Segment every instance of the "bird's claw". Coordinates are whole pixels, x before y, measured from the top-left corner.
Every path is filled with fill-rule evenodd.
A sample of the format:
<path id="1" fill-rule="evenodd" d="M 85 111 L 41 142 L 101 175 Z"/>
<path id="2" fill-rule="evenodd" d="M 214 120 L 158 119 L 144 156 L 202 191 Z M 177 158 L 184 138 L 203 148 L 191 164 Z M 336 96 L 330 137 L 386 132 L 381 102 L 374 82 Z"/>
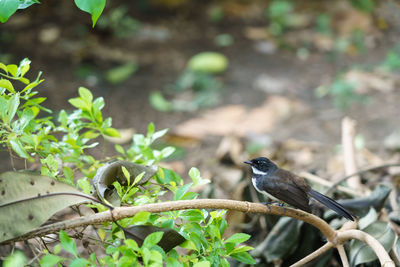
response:
<path id="1" fill-rule="evenodd" d="M 272 201 L 270 202 L 261 202 L 261 204 L 263 204 L 267 206 L 268 212 L 272 211 L 271 210 L 269 205 L 272 204 L 277 204 L 282 207 L 283 207 L 283 214 L 285 212 L 285 208 L 283 206 L 284 204 L 284 203 L 277 201 Z"/>

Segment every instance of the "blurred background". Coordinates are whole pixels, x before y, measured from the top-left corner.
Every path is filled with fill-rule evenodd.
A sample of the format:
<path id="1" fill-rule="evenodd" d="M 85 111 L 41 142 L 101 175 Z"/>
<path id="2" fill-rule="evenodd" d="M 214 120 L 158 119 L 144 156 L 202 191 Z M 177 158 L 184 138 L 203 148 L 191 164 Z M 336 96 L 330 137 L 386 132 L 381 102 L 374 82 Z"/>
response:
<path id="1" fill-rule="evenodd" d="M 110 148 L 117 144 L 124 146 L 131 142 L 134 133 L 145 133 L 149 123 L 153 121 L 158 129 L 169 128 L 169 133 L 156 146 L 173 145 L 178 149 L 165 164 L 184 176 L 192 165 L 198 167 L 203 177 L 213 180 L 212 188 L 199 188 L 204 197 L 241 199 L 250 175 L 242 161 L 258 155 L 268 156 L 285 168 L 313 172 L 329 180 L 336 180 L 344 175 L 341 139 L 343 117 L 348 116 L 356 121 L 356 158 L 360 169 L 385 163 L 399 161 L 400 141 L 400 4 L 396 1 L 353 0 L 333 1 L 243 0 L 207 1 L 179 0 L 146 0 L 128 1 L 110 0 L 94 29 L 89 14 L 79 11 L 72 1 L 45 1 L 13 15 L 7 23 L 0 25 L 0 61 L 8 64 L 17 63 L 27 56 L 32 61 L 30 73 L 34 78 L 40 70 L 45 81 L 37 88 L 41 95 L 47 97 L 46 106 L 54 110 L 73 109 L 67 100 L 78 95 L 77 90 L 80 85 L 90 89 L 96 97 L 103 96 L 106 103 L 104 114 L 113 118 L 113 127 L 120 130 L 122 138 L 110 140 Z M 10 170 L 8 152 L 2 151 L 1 171 Z M 246 219 L 235 217 L 238 224 Z M 399 170 L 392 172 L 398 177 Z"/>

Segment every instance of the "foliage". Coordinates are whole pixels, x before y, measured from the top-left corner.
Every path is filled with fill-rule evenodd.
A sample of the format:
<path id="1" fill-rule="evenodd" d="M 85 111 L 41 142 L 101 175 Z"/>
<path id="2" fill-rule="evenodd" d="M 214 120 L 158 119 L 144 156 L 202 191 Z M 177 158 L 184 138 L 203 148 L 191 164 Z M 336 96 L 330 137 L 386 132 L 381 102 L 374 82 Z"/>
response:
<path id="1" fill-rule="evenodd" d="M 39 0 L 0 0 L 0 22 L 4 23 L 19 9 L 25 9 L 29 7 L 34 4 L 40 4 Z M 90 14 L 93 22 L 92 26 L 94 27 L 104 8 L 106 4 L 106 0 L 73 0 L 78 8 Z"/>
<path id="2" fill-rule="evenodd" d="M 218 102 L 220 93 L 222 86 L 220 81 L 214 76 L 207 73 L 191 71 L 192 70 L 185 70 L 178 78 L 175 83 L 167 87 L 167 92 L 171 95 L 175 96 L 175 98 L 171 100 L 166 99 L 161 92 L 156 91 L 152 92 L 149 99 L 152 106 L 156 109 L 160 111 L 193 111 L 201 108 L 215 106 Z M 185 93 L 189 95 L 191 99 L 179 99 L 179 94 L 184 95 Z"/>
<path id="3" fill-rule="evenodd" d="M 293 11 L 293 5 L 290 1 L 284 0 L 274 0 L 269 6 L 266 12 L 266 14 L 270 22 L 269 29 L 270 33 L 275 36 L 279 36 L 283 34 L 285 30 L 286 30 L 290 27 L 292 23 Z"/>
<path id="4" fill-rule="evenodd" d="M 40 166 L 41 173 L 80 188 L 88 194 L 90 190 L 90 181 L 106 159 L 97 160 L 87 150 L 98 145 L 96 139 L 108 136 L 119 136 L 118 131 L 111 127 L 112 119 L 104 117 L 101 111 L 105 105 L 103 97 L 95 98 L 88 88 L 79 87 L 79 96 L 68 100 L 75 109 L 71 113 L 61 109 L 55 121 L 51 116 L 52 111 L 41 105 L 46 98 L 36 96 L 38 92 L 33 90 L 42 82 L 39 75 L 33 82 L 25 77 L 30 67 L 30 61 L 24 58 L 18 66 L 0 64 L 1 75 L 0 86 L 0 142 L 13 154 Z M 247 252 L 253 248 L 241 244 L 251 237 L 246 234 L 236 234 L 226 239 L 222 236 L 228 225 L 225 219 L 225 211 L 184 210 L 158 214 L 143 212 L 117 222 L 122 226 L 127 228 L 137 225 L 146 225 L 174 229 L 186 239 L 179 250 L 173 249 L 167 253 L 157 244 L 161 239 L 164 232 L 153 232 L 146 237 L 142 245 L 125 236 L 125 232 L 114 223 L 105 223 L 97 229 L 98 235 L 97 241 L 104 246 L 105 254 L 97 255 L 93 253 L 87 259 L 80 256 L 74 239 L 62 230 L 59 234 L 59 243 L 52 252 L 44 251 L 40 259 L 41 266 L 53 266 L 60 263 L 72 266 L 115 266 L 128 265 L 161 266 L 166 263 L 176 266 L 220 266 L 228 266 L 228 257 L 250 264 L 255 262 Z M 187 183 L 177 174 L 171 170 L 159 167 L 154 178 L 142 183 L 143 173 L 131 178 L 127 170 L 123 168 L 123 172 L 129 183 L 123 185 L 116 180 L 113 184 L 123 205 L 140 205 L 148 203 L 157 203 L 161 201 L 160 197 L 169 193 L 173 200 L 185 200 L 197 198 L 198 194 L 193 192 L 191 188 L 209 182 L 201 178 L 199 169 L 193 168 L 188 173 L 193 182 Z M 158 151 L 152 147 L 155 141 L 167 133 L 167 129 L 156 131 L 154 124 L 149 123 L 147 135 L 137 134 L 133 136 L 132 143 L 127 149 L 118 145 L 114 147 L 120 155 L 116 158 L 146 165 L 155 165 L 174 152 L 174 148 L 168 146 Z M 8 261 L 27 261 L 24 257 L 14 254 L 8 256 Z M 106 209 L 98 204 L 93 206 L 100 210 Z M 71 256 L 60 255 L 61 250 L 66 252 Z M 40 117 L 41 112 L 48 116 Z M 85 178 L 77 178 L 83 174 Z"/>
<path id="5" fill-rule="evenodd" d="M 127 15 L 128 11 L 127 7 L 122 5 L 113 9 L 107 14 L 103 15 L 98 21 L 98 25 L 100 29 L 110 29 L 115 36 L 119 38 L 127 38 L 133 35 L 138 30 L 140 26 L 140 22 L 132 18 L 131 16 Z"/>
<path id="6" fill-rule="evenodd" d="M 356 84 L 343 80 L 340 76 L 334 80 L 330 85 L 326 86 L 321 86 L 315 89 L 315 93 L 317 97 L 322 97 L 326 95 L 329 95 L 333 97 L 334 107 L 341 109 L 346 110 L 350 108 L 352 104 L 357 103 L 365 103 L 369 100 L 366 96 L 358 94 L 355 89 L 356 89 Z"/>

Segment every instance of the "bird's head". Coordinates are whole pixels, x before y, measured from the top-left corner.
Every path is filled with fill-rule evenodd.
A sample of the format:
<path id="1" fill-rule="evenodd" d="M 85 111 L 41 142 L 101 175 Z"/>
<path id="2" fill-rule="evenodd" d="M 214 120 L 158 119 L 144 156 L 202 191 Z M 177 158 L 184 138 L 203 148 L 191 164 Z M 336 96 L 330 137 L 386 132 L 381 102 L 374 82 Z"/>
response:
<path id="1" fill-rule="evenodd" d="M 249 164 L 252 168 L 254 174 L 259 174 L 264 175 L 269 174 L 274 171 L 278 168 L 276 164 L 275 164 L 267 158 L 265 157 L 258 157 L 245 162 L 243 163 Z"/>

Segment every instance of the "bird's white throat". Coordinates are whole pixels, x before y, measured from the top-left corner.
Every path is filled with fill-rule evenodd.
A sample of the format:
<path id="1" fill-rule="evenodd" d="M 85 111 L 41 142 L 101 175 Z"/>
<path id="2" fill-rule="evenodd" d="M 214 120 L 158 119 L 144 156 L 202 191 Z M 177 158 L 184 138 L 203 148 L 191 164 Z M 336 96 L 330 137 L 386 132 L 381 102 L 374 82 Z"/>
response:
<path id="1" fill-rule="evenodd" d="M 267 175 L 267 172 L 260 171 L 260 170 L 252 166 L 253 167 L 251 167 L 254 174 L 261 175 Z"/>

